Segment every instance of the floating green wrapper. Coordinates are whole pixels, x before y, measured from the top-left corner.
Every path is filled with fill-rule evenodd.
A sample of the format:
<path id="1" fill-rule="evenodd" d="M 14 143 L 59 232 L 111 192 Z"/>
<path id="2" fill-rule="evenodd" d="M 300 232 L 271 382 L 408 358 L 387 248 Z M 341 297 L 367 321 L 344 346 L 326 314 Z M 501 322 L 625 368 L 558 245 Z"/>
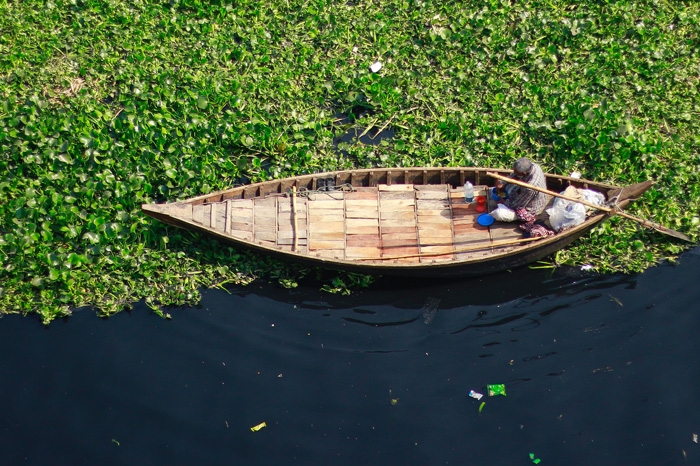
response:
<path id="1" fill-rule="evenodd" d="M 491 396 L 501 395 L 506 396 L 505 384 L 493 384 L 491 385 L 487 385 L 488 395 Z"/>

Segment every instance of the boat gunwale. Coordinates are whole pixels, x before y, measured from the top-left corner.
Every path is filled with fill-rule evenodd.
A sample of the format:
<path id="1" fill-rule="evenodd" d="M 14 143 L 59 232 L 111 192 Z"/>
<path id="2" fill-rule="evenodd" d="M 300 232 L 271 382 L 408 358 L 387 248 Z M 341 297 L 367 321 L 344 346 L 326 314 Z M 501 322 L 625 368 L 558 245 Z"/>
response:
<path id="1" fill-rule="evenodd" d="M 211 202 L 219 202 L 232 197 L 227 195 L 238 192 L 257 191 L 266 186 L 272 186 L 295 182 L 289 186 L 296 185 L 301 179 L 311 181 L 332 176 L 351 176 L 355 175 L 359 177 L 374 174 L 404 173 L 404 177 L 409 173 L 413 174 L 431 172 L 465 175 L 466 180 L 466 173 L 473 173 L 475 177 L 485 177 L 490 179 L 486 172 L 494 172 L 507 175 L 513 173 L 512 169 L 472 167 L 395 167 L 393 168 L 377 168 L 341 170 L 299 175 L 236 186 L 222 190 L 189 198 L 176 202 L 197 204 Z M 562 185 L 566 182 L 593 186 L 600 190 L 620 189 L 620 186 L 581 178 L 574 178 L 569 176 L 545 173 L 546 178 L 559 181 Z M 283 194 L 285 192 L 267 192 L 263 190 L 264 194 L 247 197 L 252 198 Z M 407 184 L 397 179 L 392 180 L 392 184 Z M 461 182 L 456 184 L 448 183 L 456 187 L 465 184 Z M 434 185 L 441 183 L 419 183 L 423 184 Z M 218 197 L 220 201 L 211 201 Z M 470 182 L 473 177 L 469 177 Z"/>

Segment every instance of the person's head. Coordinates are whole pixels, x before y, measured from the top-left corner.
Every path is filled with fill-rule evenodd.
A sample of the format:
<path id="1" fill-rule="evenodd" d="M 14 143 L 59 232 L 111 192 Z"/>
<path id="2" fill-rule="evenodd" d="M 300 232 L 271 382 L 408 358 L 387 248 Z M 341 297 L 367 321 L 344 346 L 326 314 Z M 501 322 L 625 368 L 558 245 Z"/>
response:
<path id="1" fill-rule="evenodd" d="M 533 164 L 528 158 L 523 157 L 516 160 L 513 166 L 513 170 L 516 176 L 521 177 L 527 176 L 531 172 Z"/>

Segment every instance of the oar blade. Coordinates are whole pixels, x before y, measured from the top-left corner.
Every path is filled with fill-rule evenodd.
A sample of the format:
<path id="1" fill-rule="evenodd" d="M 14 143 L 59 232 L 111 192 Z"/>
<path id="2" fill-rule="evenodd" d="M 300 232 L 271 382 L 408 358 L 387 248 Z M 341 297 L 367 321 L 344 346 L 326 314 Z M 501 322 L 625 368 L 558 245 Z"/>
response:
<path id="1" fill-rule="evenodd" d="M 693 240 L 684 234 L 675 230 L 665 227 L 657 223 L 644 219 L 637 217 L 620 210 L 619 209 L 616 213 L 621 216 L 636 221 L 644 226 L 648 227 L 665 234 L 689 242 L 693 242 Z"/>

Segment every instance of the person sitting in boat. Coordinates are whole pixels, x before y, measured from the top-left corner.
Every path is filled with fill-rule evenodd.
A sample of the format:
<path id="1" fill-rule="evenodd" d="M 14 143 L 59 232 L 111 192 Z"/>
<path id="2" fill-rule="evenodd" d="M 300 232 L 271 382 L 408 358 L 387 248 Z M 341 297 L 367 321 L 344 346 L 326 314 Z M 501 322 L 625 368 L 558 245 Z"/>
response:
<path id="1" fill-rule="evenodd" d="M 505 192 L 505 200 L 501 201 L 492 213 L 495 219 L 501 221 L 512 221 L 519 220 L 528 223 L 534 222 L 536 218 L 544 209 L 548 199 L 546 194 L 515 184 L 496 180 L 496 191 Z M 513 166 L 513 172 L 509 177 L 541 188 L 546 189 L 546 180 L 541 166 L 524 157 L 516 160 Z"/>

